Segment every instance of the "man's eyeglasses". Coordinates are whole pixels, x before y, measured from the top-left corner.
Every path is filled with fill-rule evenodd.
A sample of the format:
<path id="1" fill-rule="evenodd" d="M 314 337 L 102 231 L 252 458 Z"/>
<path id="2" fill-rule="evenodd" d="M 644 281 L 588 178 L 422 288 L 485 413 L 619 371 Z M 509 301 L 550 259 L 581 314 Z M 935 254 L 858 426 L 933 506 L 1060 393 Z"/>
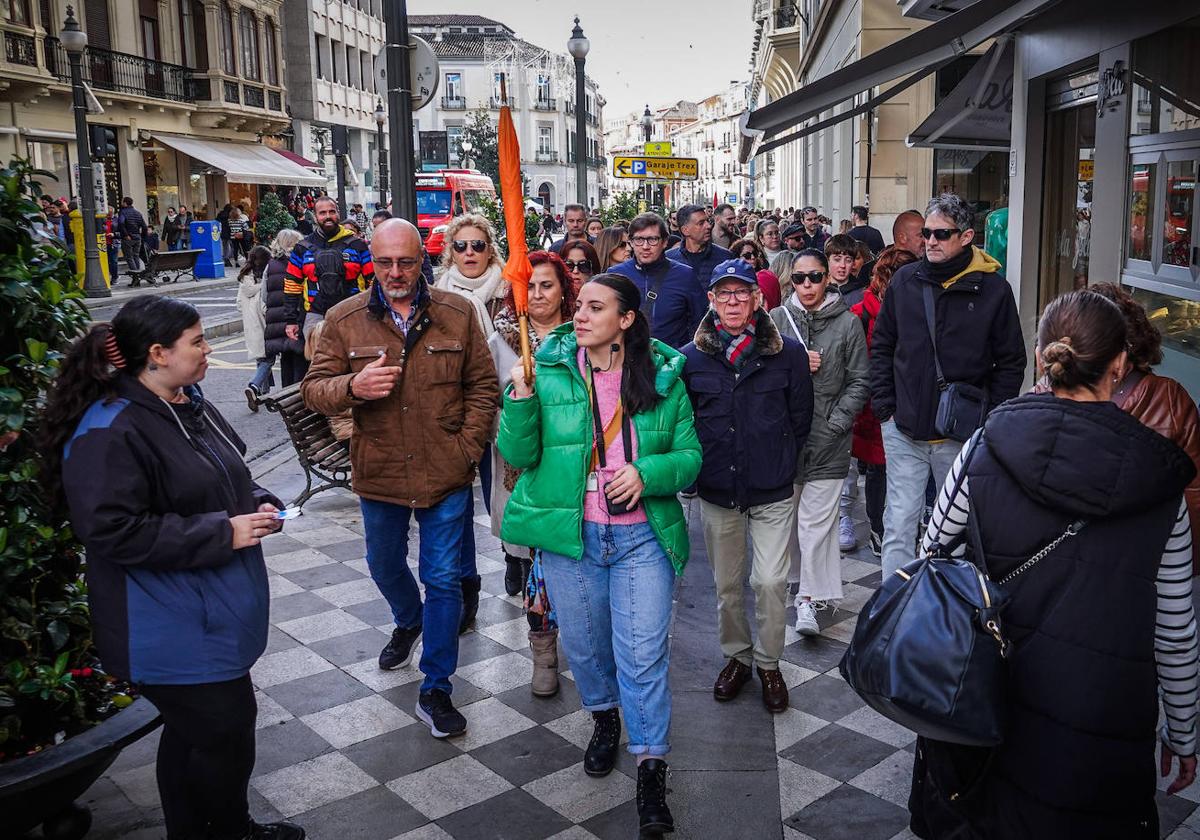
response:
<path id="1" fill-rule="evenodd" d="M 958 228 L 932 229 L 923 227 L 921 230 L 922 239 L 927 240 L 932 237 L 940 242 L 944 242 L 948 240 L 953 236 L 960 234 L 962 231 Z"/>
<path id="2" fill-rule="evenodd" d="M 475 253 L 484 253 L 488 248 L 488 243 L 482 240 L 453 240 L 452 245 L 453 249 L 460 254 L 466 252 L 469 245 Z"/>
<path id="3" fill-rule="evenodd" d="M 793 272 L 792 279 L 794 285 L 816 285 L 821 283 L 827 275 L 825 271 L 814 271 L 810 272 Z"/>
<path id="4" fill-rule="evenodd" d="M 381 258 L 371 260 L 375 269 L 384 273 L 390 273 L 394 267 L 398 267 L 404 271 L 409 271 L 423 263 L 421 259 L 413 258 L 402 258 L 393 260 L 388 258 Z"/>
<path id="5" fill-rule="evenodd" d="M 568 270 L 573 271 L 577 270 L 591 273 L 591 265 L 589 260 L 585 259 L 577 261 L 569 260 L 563 260 L 564 264 Z"/>
<path id="6" fill-rule="evenodd" d="M 750 301 L 754 290 L 749 287 L 733 289 L 725 289 L 714 292 L 714 299 L 719 302 L 723 303 L 727 303 L 733 300 L 741 302 Z"/>
<path id="7" fill-rule="evenodd" d="M 662 241 L 663 237 L 655 235 L 653 236 L 635 236 L 631 237 L 632 243 L 639 246 L 651 246 L 659 244 Z"/>

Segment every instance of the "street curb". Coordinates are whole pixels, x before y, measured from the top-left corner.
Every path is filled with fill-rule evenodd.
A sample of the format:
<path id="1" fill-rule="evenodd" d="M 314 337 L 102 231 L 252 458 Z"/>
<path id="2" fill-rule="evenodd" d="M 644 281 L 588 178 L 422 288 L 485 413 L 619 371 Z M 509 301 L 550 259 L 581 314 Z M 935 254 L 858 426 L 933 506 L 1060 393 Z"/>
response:
<path id="1" fill-rule="evenodd" d="M 140 295 L 146 295 L 157 296 L 187 291 L 208 290 L 215 290 L 234 287 L 239 283 L 235 276 L 209 280 L 187 281 L 141 286 L 133 288 L 124 283 L 113 291 L 109 297 L 101 298 L 85 298 L 85 304 L 92 304 L 107 305 Z"/>

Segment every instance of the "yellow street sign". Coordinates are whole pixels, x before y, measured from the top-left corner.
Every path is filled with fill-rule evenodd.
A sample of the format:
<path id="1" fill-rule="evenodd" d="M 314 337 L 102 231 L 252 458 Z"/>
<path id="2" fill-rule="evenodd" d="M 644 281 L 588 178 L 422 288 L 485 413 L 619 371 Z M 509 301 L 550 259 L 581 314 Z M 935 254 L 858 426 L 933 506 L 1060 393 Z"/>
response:
<path id="1" fill-rule="evenodd" d="M 645 143 L 644 150 L 644 154 L 649 157 L 669 157 L 673 155 L 673 144 L 668 141 L 655 141 Z"/>
<path id="2" fill-rule="evenodd" d="M 694 158 L 613 156 L 613 176 L 620 178 L 681 180 L 696 180 L 698 176 L 698 160 Z"/>

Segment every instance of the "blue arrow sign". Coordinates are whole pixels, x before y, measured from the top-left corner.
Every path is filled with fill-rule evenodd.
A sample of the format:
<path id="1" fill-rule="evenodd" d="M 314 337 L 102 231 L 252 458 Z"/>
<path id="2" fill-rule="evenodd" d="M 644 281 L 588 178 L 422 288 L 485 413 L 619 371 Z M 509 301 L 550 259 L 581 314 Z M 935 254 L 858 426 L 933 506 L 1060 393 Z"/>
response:
<path id="1" fill-rule="evenodd" d="M 643 160 L 634 160 L 632 163 L 632 173 L 635 175 L 646 175 L 646 162 Z"/>

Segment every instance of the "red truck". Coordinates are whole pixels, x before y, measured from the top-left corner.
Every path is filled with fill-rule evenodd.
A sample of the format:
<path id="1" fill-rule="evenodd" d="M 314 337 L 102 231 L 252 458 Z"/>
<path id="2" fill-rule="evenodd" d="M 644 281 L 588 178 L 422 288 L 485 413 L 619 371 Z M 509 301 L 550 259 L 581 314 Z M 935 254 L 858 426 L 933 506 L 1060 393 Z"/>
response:
<path id="1" fill-rule="evenodd" d="M 416 186 L 418 227 L 430 257 L 437 258 L 444 248 L 444 233 L 451 219 L 468 212 L 480 212 L 482 198 L 497 201 L 495 187 L 490 177 L 476 170 L 468 169 L 444 169 L 434 172 L 416 174 Z"/>

